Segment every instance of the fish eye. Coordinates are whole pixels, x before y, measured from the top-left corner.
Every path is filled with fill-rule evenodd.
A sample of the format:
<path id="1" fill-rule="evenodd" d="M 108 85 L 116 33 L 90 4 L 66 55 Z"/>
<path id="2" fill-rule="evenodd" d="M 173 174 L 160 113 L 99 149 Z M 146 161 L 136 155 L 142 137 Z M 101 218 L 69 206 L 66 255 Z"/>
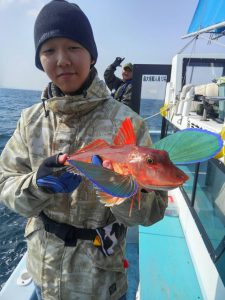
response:
<path id="1" fill-rule="evenodd" d="M 153 160 L 151 157 L 147 157 L 146 160 L 147 163 L 149 164 L 153 164 L 154 161 Z"/>

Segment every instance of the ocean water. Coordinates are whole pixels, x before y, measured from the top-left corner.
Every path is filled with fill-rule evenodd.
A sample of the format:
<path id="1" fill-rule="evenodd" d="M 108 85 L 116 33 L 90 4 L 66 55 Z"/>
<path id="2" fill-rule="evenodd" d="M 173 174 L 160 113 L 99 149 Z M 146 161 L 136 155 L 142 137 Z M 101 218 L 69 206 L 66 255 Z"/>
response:
<path id="1" fill-rule="evenodd" d="M 0 204 L 0 275 L 0 290 L 4 283 L 8 278 L 20 260 L 26 250 L 26 243 L 24 237 L 24 230 L 26 219 L 13 212 L 6 207 Z M 22 109 L 31 105 L 39 101 L 41 92 L 39 91 L 34 91 L 11 89 L 4 89 L 0 88 L 0 101 L 1 105 L 0 114 L 0 153 L 1 153 L 6 143 L 16 128 L 16 124 L 20 116 Z"/>
<path id="2" fill-rule="evenodd" d="M 161 131 L 162 118 L 160 114 L 159 113 L 160 109 L 163 105 L 164 100 L 145 99 L 141 99 L 140 108 L 140 114 L 146 122 L 150 131 L 155 132 L 157 132 Z"/>
<path id="3" fill-rule="evenodd" d="M 0 259 L 0 290 L 20 260 L 26 250 L 26 242 L 24 238 L 24 228 L 26 223 L 26 219 L 13 212 L 6 207 L 0 204 Z M 35 91 L 11 89 L 4 89 L 0 88 L 0 101 L 1 105 L 0 116 L 0 153 L 1 153 L 6 143 L 9 139 L 16 128 L 16 124 L 20 116 L 22 109 L 40 101 L 40 91 Z M 146 122 L 151 130 L 156 131 L 160 131 L 161 125 L 161 116 L 159 115 L 150 118 L 149 117 L 159 112 L 160 107 L 163 105 L 163 101 L 148 99 L 141 99 L 141 114 L 143 118 L 148 118 Z"/>

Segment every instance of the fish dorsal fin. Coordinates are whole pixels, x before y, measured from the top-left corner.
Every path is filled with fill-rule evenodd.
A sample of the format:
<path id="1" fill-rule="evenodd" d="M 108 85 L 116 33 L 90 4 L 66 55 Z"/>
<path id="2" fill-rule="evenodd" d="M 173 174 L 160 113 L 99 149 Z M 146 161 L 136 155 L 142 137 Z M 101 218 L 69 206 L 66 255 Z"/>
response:
<path id="1" fill-rule="evenodd" d="M 107 147 L 109 147 L 109 145 L 105 140 L 101 139 L 98 139 L 94 141 L 85 146 L 77 151 L 76 150 L 76 154 L 80 154 L 84 152 L 95 150 L 101 149 Z"/>
<path id="2" fill-rule="evenodd" d="M 136 144 L 136 136 L 134 130 L 133 125 L 130 119 L 131 118 L 126 118 L 121 124 L 121 126 L 118 131 L 118 132 L 114 138 L 113 142 L 115 146 L 116 145 L 121 145 Z"/>

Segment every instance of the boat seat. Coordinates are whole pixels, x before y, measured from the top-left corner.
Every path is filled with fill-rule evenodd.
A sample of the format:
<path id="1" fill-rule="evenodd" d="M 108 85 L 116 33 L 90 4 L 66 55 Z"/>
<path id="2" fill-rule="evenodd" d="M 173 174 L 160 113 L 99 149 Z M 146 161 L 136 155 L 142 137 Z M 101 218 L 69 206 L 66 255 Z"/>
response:
<path id="1" fill-rule="evenodd" d="M 195 86 L 195 94 L 197 95 L 201 95 L 207 97 L 217 97 L 219 92 L 219 89 L 217 84 L 215 83 L 208 83 L 210 84 L 206 84 Z"/>
<path id="2" fill-rule="evenodd" d="M 200 99 L 203 103 L 204 102 L 204 98 L 217 97 L 218 97 L 219 93 L 219 89 L 217 84 L 215 83 L 207 83 L 209 84 L 198 85 L 194 87 L 194 92 L 195 96 L 201 96 Z M 192 105 L 191 110 L 193 112 L 197 112 L 198 110 L 199 105 L 199 101 L 192 101 Z M 208 103 L 213 104 L 214 104 L 214 101 L 212 100 L 207 100 Z M 206 115 L 206 110 L 205 113 Z M 204 116 L 204 113 L 203 114 Z M 205 117 L 206 119 L 206 116 Z"/>
<path id="3" fill-rule="evenodd" d="M 190 111 L 191 112 L 196 112 L 198 108 L 199 103 L 202 103 L 202 101 L 196 100 L 196 96 L 211 97 L 218 97 L 219 91 L 218 85 L 215 83 L 208 83 L 210 84 L 206 84 L 194 86 L 195 85 L 189 84 L 183 86 L 181 93 L 180 92 L 178 111 L 177 109 L 177 114 L 182 114 L 182 116 L 188 116 Z"/>

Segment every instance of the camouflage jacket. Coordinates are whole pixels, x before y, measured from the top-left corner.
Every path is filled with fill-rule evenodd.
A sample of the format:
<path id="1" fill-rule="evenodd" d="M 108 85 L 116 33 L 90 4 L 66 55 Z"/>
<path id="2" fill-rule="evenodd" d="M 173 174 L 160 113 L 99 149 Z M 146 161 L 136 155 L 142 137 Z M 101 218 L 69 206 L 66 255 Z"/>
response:
<path id="1" fill-rule="evenodd" d="M 115 76 L 115 72 L 116 68 L 111 65 L 109 65 L 107 69 L 106 69 L 104 73 L 104 77 L 107 87 L 112 91 L 112 95 L 114 98 L 115 99 L 129 106 L 130 106 L 132 91 L 132 85 L 131 81 L 124 82 L 123 80 Z"/>
<path id="2" fill-rule="evenodd" d="M 82 182 L 74 192 L 69 194 L 49 194 L 38 188 L 36 184 L 36 173 L 39 166 L 44 159 L 60 152 L 72 153 L 97 138 L 101 138 L 110 143 L 124 118 L 130 117 L 134 126 L 139 145 L 150 145 L 151 141 L 146 127 L 142 119 L 128 107 L 114 100 L 108 93 L 104 82 L 99 80 L 97 75 L 88 89 L 86 95 L 54 97 L 46 101 L 46 107 L 50 112 L 46 118 L 42 104 L 36 104 L 24 110 L 13 134 L 2 153 L 0 163 L 0 190 L 2 202 L 11 209 L 20 214 L 29 218 L 25 232 L 28 244 L 28 260 L 27 267 L 37 285 L 41 287 L 44 300 L 55 300 L 59 299 L 70 300 L 75 299 L 92 300 L 118 299 L 126 293 L 127 285 L 126 274 L 123 263 L 125 247 L 125 242 L 120 243 L 115 249 L 115 254 L 108 257 L 103 256 L 102 252 L 89 240 L 78 240 L 75 247 L 65 247 L 63 241 L 53 234 L 46 232 L 38 215 L 42 211 L 53 220 L 82 228 L 96 229 L 117 220 L 128 226 L 140 224 L 147 226 L 152 224 L 163 218 L 166 205 L 164 192 L 151 192 L 142 194 L 140 211 L 136 202 L 131 217 L 129 217 L 130 198 L 120 205 L 109 208 L 100 203 L 96 196 L 96 192 L 91 183 L 83 178 Z"/>

